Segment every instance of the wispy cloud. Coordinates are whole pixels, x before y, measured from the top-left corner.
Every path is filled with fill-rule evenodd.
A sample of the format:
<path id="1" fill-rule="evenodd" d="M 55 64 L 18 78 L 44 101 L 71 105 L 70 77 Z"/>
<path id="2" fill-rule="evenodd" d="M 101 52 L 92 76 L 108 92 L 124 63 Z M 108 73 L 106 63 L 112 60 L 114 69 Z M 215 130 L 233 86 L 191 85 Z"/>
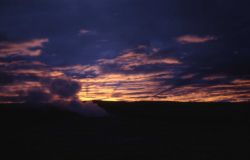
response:
<path id="1" fill-rule="evenodd" d="M 85 34 L 90 33 L 90 30 L 88 30 L 83 28 L 81 29 L 80 29 L 79 33 L 81 34 Z"/>
<path id="2" fill-rule="evenodd" d="M 184 63 L 176 58 L 172 59 L 167 57 L 161 59 L 146 53 L 137 53 L 133 50 L 127 50 L 116 57 L 108 59 L 98 59 L 95 65 L 79 65 L 62 68 L 61 66 L 60 71 L 66 71 L 73 74 L 79 74 L 81 75 L 74 78 L 82 84 L 81 90 L 77 93 L 78 99 L 84 101 L 100 99 L 101 100 L 118 101 L 122 100 L 131 101 L 145 101 L 149 100 L 162 101 L 180 101 L 185 102 L 189 101 L 204 102 L 224 101 L 235 102 L 246 101 L 250 99 L 249 88 L 249 81 L 240 79 L 230 81 L 224 84 L 219 82 L 223 79 L 230 79 L 224 75 L 206 75 L 200 76 L 194 73 L 183 73 L 179 78 L 178 74 L 185 65 Z M 142 73 L 135 68 L 142 67 L 147 70 L 148 66 L 156 67 L 159 64 L 166 64 L 163 70 L 155 70 L 152 72 L 144 72 Z M 90 71 L 95 72 L 95 76 L 86 76 L 86 74 L 91 73 Z M 176 84 L 176 81 L 184 81 L 186 83 Z M 110 65 L 109 71 L 105 68 Z"/>
<path id="3" fill-rule="evenodd" d="M 42 69 L 19 69 L 17 70 L 8 72 L 15 75 L 27 75 L 43 78 L 47 77 L 49 78 L 53 78 L 60 77 L 64 75 L 65 74 L 59 71 L 44 70 Z"/>
<path id="4" fill-rule="evenodd" d="M 209 76 L 203 77 L 203 80 L 209 81 L 220 80 L 222 79 L 226 79 L 228 77 L 221 75 L 211 75 Z"/>
<path id="5" fill-rule="evenodd" d="M 42 48 L 44 43 L 48 42 L 48 39 L 44 38 L 46 39 L 34 39 L 29 41 L 19 42 L 21 43 L 5 42 L 1 42 L 0 45 L 0 57 L 18 56 L 29 56 L 33 57 L 41 55 L 42 50 L 40 49 Z"/>
<path id="6" fill-rule="evenodd" d="M 115 65 L 120 67 L 120 69 L 125 70 L 132 70 L 136 68 L 136 67 L 150 65 L 156 65 L 160 64 L 171 65 L 177 65 L 182 63 L 177 59 L 175 58 L 164 57 L 162 58 L 150 56 L 150 55 L 133 52 L 128 52 L 112 59 L 100 59 L 98 60 L 98 64 L 103 65 Z"/>
<path id="7" fill-rule="evenodd" d="M 98 34 L 99 33 L 95 30 L 87 29 L 88 28 L 83 28 L 78 31 L 78 36 L 82 37 L 89 36 L 97 36 Z M 109 40 L 102 39 L 97 41 L 101 42 L 106 42 Z"/>
<path id="8" fill-rule="evenodd" d="M 176 41 L 182 44 L 186 44 L 199 43 L 204 43 L 215 40 L 218 38 L 214 36 L 208 36 L 210 35 L 205 36 L 193 35 L 183 35 L 181 36 L 176 38 Z"/>
<path id="9" fill-rule="evenodd" d="M 23 102 L 32 101 L 32 99 L 38 99 L 43 102 L 55 102 L 60 101 L 69 102 L 73 100 L 88 101 L 92 100 L 127 101 L 145 101 L 149 100 L 162 101 L 197 101 L 201 102 L 208 101 L 227 101 L 231 102 L 248 101 L 250 98 L 250 83 L 249 79 L 235 78 L 230 78 L 225 75 L 202 74 L 190 72 L 184 72 L 183 69 L 187 66 L 181 59 L 165 54 L 162 58 L 162 54 L 158 55 L 154 51 L 150 52 L 144 52 L 148 49 L 141 46 L 135 49 L 128 49 L 122 52 L 118 56 L 111 58 L 102 58 L 98 60 L 92 65 L 88 65 L 54 66 L 47 65 L 38 61 L 27 61 L 23 60 L 7 62 L 8 61 L 0 61 L 0 72 L 1 76 L 0 81 L 0 102 Z M 40 42 L 33 46 L 43 46 Z"/>
<path id="10" fill-rule="evenodd" d="M 164 78 L 164 79 L 171 78 L 171 73 L 167 72 L 152 73 L 142 74 L 133 74 L 111 73 L 106 73 L 101 75 L 94 78 L 82 78 L 78 80 L 82 83 L 82 88 L 78 95 L 79 99 L 84 100 L 92 100 L 96 99 L 107 100 L 125 100 L 129 101 L 134 100 L 152 99 L 153 96 L 156 89 L 161 85 L 161 81 L 154 80 L 155 77 Z"/>
<path id="11" fill-rule="evenodd" d="M 1 95 L 0 96 L 0 103 L 11 102 L 18 102 L 20 103 L 29 101 L 36 102 L 57 102 L 69 101 L 75 98 L 77 92 L 80 87 L 80 83 L 79 83 L 71 78 L 64 76 L 64 74 L 58 71 L 29 69 L 30 70 L 19 70 L 15 71 L 13 70 L 9 72 L 7 76 L 14 80 L 10 83 L 0 84 Z M 35 96 L 37 98 L 29 98 Z M 50 97 L 46 99 L 43 97 Z"/>
<path id="12" fill-rule="evenodd" d="M 102 72 L 101 67 L 97 65 L 78 65 L 80 64 L 76 65 L 68 66 L 54 67 L 55 70 L 60 71 L 66 74 L 71 75 L 75 75 L 73 76 L 79 75 L 83 77 L 84 77 L 85 74 L 87 78 L 88 77 L 91 77 L 95 75 L 100 75 Z"/>

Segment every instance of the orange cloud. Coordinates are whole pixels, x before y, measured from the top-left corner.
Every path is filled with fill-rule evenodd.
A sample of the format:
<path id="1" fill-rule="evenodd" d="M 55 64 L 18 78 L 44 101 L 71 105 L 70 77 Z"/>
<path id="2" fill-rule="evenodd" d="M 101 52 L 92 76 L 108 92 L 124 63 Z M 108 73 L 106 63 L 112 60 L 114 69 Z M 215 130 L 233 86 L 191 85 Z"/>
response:
<path id="1" fill-rule="evenodd" d="M 44 43 L 48 42 L 48 39 L 36 39 L 28 41 L 19 43 L 3 42 L 0 43 L 0 57 L 17 56 L 32 56 L 30 57 L 38 56 L 40 55 L 42 51 L 41 48 L 42 48 Z"/>
<path id="2" fill-rule="evenodd" d="M 250 87 L 250 83 L 241 84 L 214 85 L 205 87 L 203 86 L 192 85 L 188 85 L 177 88 L 171 89 L 171 84 L 162 86 L 160 82 L 155 81 L 149 77 L 160 76 L 156 74 L 146 75 L 130 75 L 108 74 L 99 77 L 93 78 L 88 78 L 80 79 L 82 86 L 81 91 L 77 94 L 79 99 L 83 101 L 94 100 L 101 99 L 99 100 L 116 101 L 169 101 L 192 102 L 219 102 L 223 101 L 232 102 L 238 102 L 249 101 L 250 95 L 248 88 Z M 160 95 L 155 97 L 155 93 L 159 92 L 162 90 L 169 90 Z"/>
<path id="3" fill-rule="evenodd" d="M 121 69 L 126 70 L 133 70 L 135 67 L 147 65 L 155 65 L 160 64 L 177 65 L 182 63 L 177 59 L 175 58 L 158 58 L 150 57 L 150 55 L 137 53 L 133 52 L 128 52 L 126 53 L 121 55 L 115 58 L 111 59 L 102 59 L 98 60 L 98 64 L 101 65 L 110 65 L 114 64 L 119 65 Z"/>
<path id="4" fill-rule="evenodd" d="M 72 66 L 68 66 L 58 67 L 54 67 L 54 69 L 60 71 L 65 72 L 69 72 L 75 74 L 73 73 L 78 74 L 85 74 L 91 72 L 97 74 L 101 74 L 102 70 L 101 72 L 101 67 L 96 65 L 74 65 Z"/>
<path id="5" fill-rule="evenodd" d="M 0 102 L 11 102 L 11 98 L 15 98 L 15 102 L 22 102 L 26 101 L 22 97 L 29 96 L 38 92 L 30 92 L 36 90 L 50 96 L 50 101 L 70 101 L 75 98 L 81 101 L 99 100 L 116 101 L 177 101 L 186 102 L 190 101 L 195 102 L 212 102 L 217 101 L 240 102 L 250 100 L 250 80 L 246 79 L 235 79 L 225 84 L 209 84 L 209 81 L 220 80 L 228 77 L 221 75 L 209 75 L 202 77 L 195 83 L 188 83 L 175 88 L 174 82 L 178 74 L 178 67 L 183 67 L 182 62 L 176 58 L 163 57 L 161 59 L 152 54 L 138 53 L 133 50 L 129 50 L 116 57 L 109 59 L 98 59 L 95 65 L 80 65 L 52 67 L 37 61 L 28 62 L 24 61 L 0 62 L 0 66 L 4 66 L 8 72 L 7 77 L 9 74 L 17 76 L 23 75 L 28 76 L 35 76 L 39 78 L 33 81 L 29 80 L 16 81 L 10 84 L 5 82 L 0 88 Z M 134 70 L 136 67 L 150 65 L 158 65 L 164 64 L 168 66 L 162 70 L 141 73 Z M 178 77 L 182 80 L 191 80 L 198 75 L 192 73 L 188 73 Z M 121 69 L 119 71 L 115 70 L 105 70 L 106 65 L 117 66 Z M 23 46 L 42 46 L 42 44 L 37 42 L 32 42 L 32 45 L 29 43 Z M 205 86 L 199 84 L 199 81 L 207 82 Z M 70 90 L 72 94 L 66 95 Z M 145 46 L 139 46 L 142 50 Z"/>
<path id="6" fill-rule="evenodd" d="M 189 35 L 184 35 L 176 38 L 177 42 L 182 43 L 180 44 L 184 44 L 199 43 L 203 43 L 207 42 L 218 39 L 214 36 L 205 36 Z"/>
<path id="7" fill-rule="evenodd" d="M 11 73 L 15 75 L 29 75 L 38 77 L 43 78 L 53 78 L 65 76 L 63 75 L 65 74 L 59 71 L 42 70 L 40 70 L 42 69 L 19 69 L 17 70 L 8 72 Z"/>
<path id="8" fill-rule="evenodd" d="M 47 65 L 39 61 L 34 61 L 28 62 L 23 60 L 19 60 L 17 61 L 5 62 L 1 62 L 0 60 L 0 66 L 9 67 L 18 66 L 22 67 L 23 66 L 30 66 L 35 67 L 33 66 L 39 67 L 37 66 L 43 67 L 47 66 Z"/>
<path id="9" fill-rule="evenodd" d="M 28 91 L 35 89 L 42 88 L 42 84 L 39 82 L 26 81 L 24 82 L 17 82 L 12 84 L 1 86 L 0 87 L 1 92 L 0 97 L 0 103 L 12 102 L 4 99 L 13 99 L 13 98 L 17 99 L 17 100 L 13 102 L 17 102 L 21 103 L 26 101 L 20 97 L 22 97 L 28 93 Z"/>
<path id="10" fill-rule="evenodd" d="M 224 79 L 228 77 L 221 75 L 211 75 L 209 76 L 203 77 L 203 80 L 209 81 L 218 80 Z"/>
<path id="11" fill-rule="evenodd" d="M 131 75 L 127 75 L 123 74 L 115 73 L 104 74 L 94 78 L 85 78 L 79 79 L 82 85 L 81 91 L 77 94 L 79 99 L 84 101 L 89 100 L 95 100 L 97 99 L 113 101 L 124 100 L 129 101 L 140 100 L 142 96 L 152 98 L 152 94 L 153 96 L 155 91 L 159 86 L 160 82 L 152 80 L 154 79 L 152 78 L 157 77 L 161 76 L 167 78 L 171 78 L 171 74 L 167 72 L 163 72 L 159 73 L 137 74 Z"/>
<path id="12" fill-rule="evenodd" d="M 28 101 L 36 101 L 30 97 L 38 98 L 36 102 L 43 102 L 68 101 L 71 97 L 67 97 L 62 99 L 58 94 L 54 94 L 52 93 L 49 85 L 56 79 L 65 79 L 67 78 L 64 73 L 58 70 L 54 70 L 53 68 L 38 61 L 33 61 L 29 62 L 25 61 L 13 61 L 11 62 L 3 62 L 3 66 L 6 71 L 1 74 L 2 78 L 9 80 L 10 82 L 3 80 L 4 83 L 0 83 L 0 88 L 1 92 L 0 97 L 0 103 L 22 103 Z M 70 80 L 66 81 L 70 83 Z"/>
<path id="13" fill-rule="evenodd" d="M 182 62 L 177 59 L 171 58 L 157 58 L 150 54 L 137 53 L 133 50 L 126 50 L 124 53 L 116 57 L 109 59 L 99 59 L 95 65 L 80 65 L 60 67 L 54 68 L 62 72 L 68 72 L 78 74 L 82 74 L 95 73 L 95 76 L 82 76 L 72 78 L 80 83 L 81 83 L 81 88 L 77 95 L 78 99 L 82 101 L 98 100 L 115 101 L 173 101 L 190 102 L 188 101 L 197 102 L 213 102 L 222 101 L 235 102 L 248 101 L 250 98 L 249 90 L 250 84 L 249 80 L 237 79 L 232 81 L 232 83 L 226 84 L 215 84 L 199 85 L 199 82 L 194 84 L 188 84 L 177 87 L 172 86 L 173 80 L 176 78 L 175 71 L 170 68 L 174 68 L 183 67 Z M 142 73 L 126 72 L 131 71 L 136 67 L 147 65 L 155 65 L 158 64 L 166 64 L 172 66 L 162 71 L 158 71 Z M 225 75 L 208 75 L 200 78 L 200 81 L 212 81 L 227 78 Z M 107 71 L 103 68 L 107 65 L 112 65 L 120 67 L 121 71 L 112 71 L 112 69 Z M 189 80 L 196 76 L 193 72 L 179 77 L 184 80 Z M 145 46 L 140 46 L 140 48 L 145 48 Z M 161 93 L 156 96 L 157 93 Z"/>

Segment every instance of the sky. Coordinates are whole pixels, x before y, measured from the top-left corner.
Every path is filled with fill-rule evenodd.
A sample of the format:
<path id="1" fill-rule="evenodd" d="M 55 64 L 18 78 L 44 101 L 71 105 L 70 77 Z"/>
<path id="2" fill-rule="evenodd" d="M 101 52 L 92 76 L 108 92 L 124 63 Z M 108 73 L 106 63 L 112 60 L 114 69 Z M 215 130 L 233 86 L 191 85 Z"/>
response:
<path id="1" fill-rule="evenodd" d="M 241 102 L 250 100 L 250 18 L 249 1 L 245 0 L 238 1 L 232 0 L 114 0 L 0 0 L 0 103 L 48 102 L 69 101 L 75 100 L 84 101 L 98 100 L 115 101 L 170 101 L 193 102 Z"/>

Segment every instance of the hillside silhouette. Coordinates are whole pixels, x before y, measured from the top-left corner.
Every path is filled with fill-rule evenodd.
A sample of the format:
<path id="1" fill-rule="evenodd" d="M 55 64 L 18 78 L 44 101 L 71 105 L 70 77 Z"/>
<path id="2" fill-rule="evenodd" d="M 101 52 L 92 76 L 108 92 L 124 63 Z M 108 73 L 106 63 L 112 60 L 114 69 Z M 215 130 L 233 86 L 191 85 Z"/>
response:
<path id="1" fill-rule="evenodd" d="M 249 115 L 250 111 L 248 103 L 185 103 L 163 102 L 108 102 L 96 101 L 96 103 L 109 114 L 105 117 L 85 117 L 81 114 L 66 109 L 56 105 L 48 104 L 2 104 L 0 108 L 1 140 L 2 156 L 5 154 L 10 158 L 17 157 L 22 157 L 40 159 L 108 159 L 185 159 L 226 159 L 230 158 L 235 159 L 246 159 L 248 155 L 248 149 L 244 146 L 249 146 Z"/>

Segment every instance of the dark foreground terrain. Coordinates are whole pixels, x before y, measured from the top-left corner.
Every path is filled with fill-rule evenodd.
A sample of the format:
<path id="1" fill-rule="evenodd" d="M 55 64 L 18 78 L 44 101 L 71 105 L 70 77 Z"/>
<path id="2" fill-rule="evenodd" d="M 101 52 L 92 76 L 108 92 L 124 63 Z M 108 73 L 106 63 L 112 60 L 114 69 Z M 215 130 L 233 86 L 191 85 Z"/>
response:
<path id="1" fill-rule="evenodd" d="M 0 132 L 1 130 L 0 143 L 1 147 L 0 154 L 0 159 L 24 159 L 31 158 L 35 160 L 40 159 L 68 159 L 72 160 L 77 159 L 94 159 L 107 160 L 114 159 L 118 160 L 123 159 L 178 159 L 217 160 L 232 159 L 236 160 L 249 159 L 249 139 L 250 105 L 246 103 L 233 104 L 225 103 L 179 103 L 157 102 L 140 102 L 136 103 L 114 102 L 100 102 L 99 100 L 98 105 L 103 108 L 109 113 L 109 117 L 93 118 L 86 118 L 76 113 L 61 109 L 53 105 L 23 104 L 11 104 L 1 105 L 0 110 Z"/>

